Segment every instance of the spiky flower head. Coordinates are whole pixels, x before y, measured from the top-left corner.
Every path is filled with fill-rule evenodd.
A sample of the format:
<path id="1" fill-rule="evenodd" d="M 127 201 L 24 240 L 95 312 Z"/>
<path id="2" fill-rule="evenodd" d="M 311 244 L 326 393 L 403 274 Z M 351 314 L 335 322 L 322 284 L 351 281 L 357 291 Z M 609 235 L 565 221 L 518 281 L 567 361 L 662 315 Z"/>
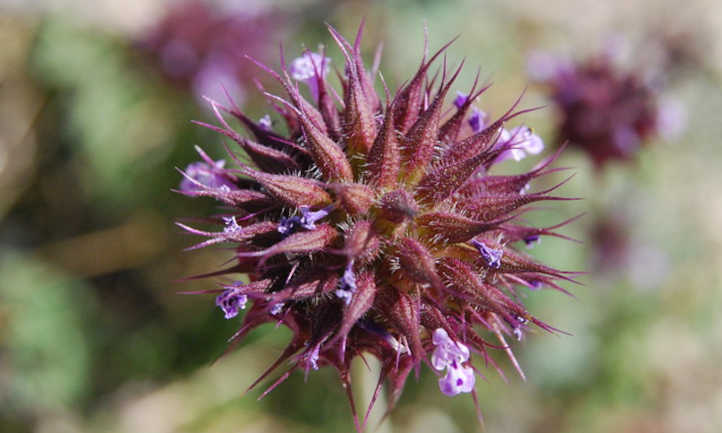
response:
<path id="1" fill-rule="evenodd" d="M 641 148 L 653 138 L 666 131 L 678 119 L 670 119 L 662 111 L 668 109 L 659 102 L 659 90 L 646 81 L 641 70 L 625 70 L 616 64 L 611 55 L 605 53 L 577 62 L 555 58 L 545 53 L 535 53 L 529 57 L 529 72 L 532 78 L 545 84 L 550 98 L 558 110 L 557 141 L 562 142 L 569 141 L 570 145 L 578 147 L 587 153 L 598 168 L 602 168 L 610 160 L 632 160 Z"/>
<path id="2" fill-rule="evenodd" d="M 549 194 L 556 186 L 542 191 L 528 192 L 530 181 L 558 170 L 549 167 L 559 152 L 542 161 L 529 172 L 517 175 L 494 175 L 489 172 L 498 162 L 541 152 L 544 143 L 528 128 L 520 125 L 508 131 L 503 126 L 525 110 L 515 111 L 516 104 L 493 122 L 472 105 L 485 88 L 478 88 L 478 77 L 469 93 L 458 95 L 452 113 L 443 104 L 462 67 L 449 74 L 445 59 L 438 78 L 429 80 L 429 69 L 449 44 L 421 63 L 417 72 L 392 96 L 384 83 L 385 97 L 378 96 L 372 83 L 377 69 L 367 70 L 360 55 L 361 29 L 353 45 L 329 28 L 346 61 L 340 85 L 342 97 L 327 83 L 328 59 L 324 53 L 306 52 L 279 73 L 255 62 L 281 84 L 287 94 L 283 98 L 266 93 L 270 103 L 284 121 L 288 134 L 282 134 L 267 121 L 255 121 L 236 108 L 210 101 L 219 125 L 201 124 L 230 138 L 245 152 L 245 160 L 228 150 L 235 163 L 234 169 L 198 150 L 203 160 L 189 165 L 179 191 L 187 195 L 212 197 L 224 204 L 227 212 L 215 220 L 223 228 L 210 232 L 178 224 L 188 232 L 209 238 L 190 249 L 223 243 L 235 244 L 235 265 L 211 275 L 248 274 L 248 282 L 240 280 L 205 293 L 218 292 L 216 303 L 228 319 L 246 310 L 233 342 L 264 323 L 275 322 L 288 327 L 294 335 L 285 350 L 252 387 L 281 365 L 291 365 L 269 389 L 286 379 L 291 371 L 334 366 L 350 397 L 350 367 L 353 358 L 365 352 L 379 359 L 382 367 L 376 394 L 387 379 L 393 407 L 411 370 L 426 362 L 439 376 L 440 391 L 448 395 L 473 392 L 475 379 L 474 356 L 495 365 L 487 350 L 500 345 L 511 356 L 505 335 L 519 341 L 533 327 L 553 332 L 551 327 L 534 317 L 519 301 L 519 292 L 545 287 L 564 291 L 554 281 L 571 279 L 567 274 L 536 262 L 517 247 L 536 244 L 541 236 L 565 237 L 554 230 L 560 226 L 537 228 L 513 222 L 529 203 L 567 199 Z M 230 127 L 223 114 L 237 118 L 252 138 L 247 138 Z M 308 86 L 310 100 L 301 95 Z M 486 341 L 490 335 L 501 343 Z"/>

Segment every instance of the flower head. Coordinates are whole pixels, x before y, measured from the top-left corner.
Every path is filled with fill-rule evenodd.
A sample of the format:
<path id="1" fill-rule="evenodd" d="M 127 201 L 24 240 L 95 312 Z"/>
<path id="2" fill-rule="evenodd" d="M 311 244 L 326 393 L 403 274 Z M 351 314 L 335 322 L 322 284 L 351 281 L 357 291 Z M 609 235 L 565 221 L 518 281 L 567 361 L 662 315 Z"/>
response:
<path id="1" fill-rule="evenodd" d="M 237 109 L 211 103 L 220 125 L 202 124 L 234 140 L 245 153 L 250 164 L 232 154 L 236 168 L 219 168 L 217 174 L 233 181 L 233 188 L 208 182 L 196 182 L 197 189 L 179 191 L 187 195 L 213 197 L 232 209 L 236 218 L 225 221 L 227 231 L 205 231 L 178 224 L 191 233 L 209 238 L 195 247 L 230 241 L 235 247 L 236 265 L 217 274 L 247 273 L 251 279 L 218 298 L 226 317 L 234 317 L 246 300 L 250 303 L 234 341 L 268 321 L 288 326 L 294 336 L 273 367 L 289 362 L 292 369 L 310 370 L 332 365 L 348 389 L 351 360 L 364 352 L 382 361 L 382 375 L 391 385 L 392 406 L 398 399 L 409 373 L 428 359 L 439 376 L 439 389 L 446 395 L 473 392 L 475 381 L 472 352 L 489 362 L 487 337 L 497 338 L 505 348 L 504 334 L 520 338 L 523 328 L 535 326 L 550 332 L 554 329 L 532 316 L 521 303 L 517 292 L 545 287 L 563 290 L 554 281 L 572 279 L 565 273 L 541 264 L 522 252 L 524 243 L 542 236 L 565 237 L 553 231 L 561 225 L 539 229 L 513 221 L 530 202 L 567 200 L 549 193 L 559 186 L 536 192 L 525 192 L 532 180 L 559 170 L 548 168 L 559 152 L 545 159 L 530 171 L 514 176 L 492 174 L 496 164 L 512 149 L 534 156 L 543 149 L 540 140 L 526 127 L 514 128 L 502 138 L 505 125 L 522 112 L 513 107 L 499 118 L 472 129 L 468 125 L 474 100 L 484 91 L 476 86 L 456 102 L 456 110 L 447 118 L 444 102 L 461 68 L 451 72 L 444 66 L 438 86 L 428 86 L 427 72 L 448 45 L 423 61 L 414 76 L 393 95 L 387 88 L 383 99 L 374 90 L 373 75 L 365 67 L 360 55 L 360 32 L 353 46 L 331 28 L 331 33 L 346 59 L 340 93 L 332 89 L 309 53 L 280 74 L 259 63 L 287 91 L 284 97 L 267 94 L 287 127 L 287 136 L 256 122 Z M 318 92 L 311 103 L 301 95 L 295 80 L 315 79 Z M 228 125 L 224 112 L 243 123 L 251 138 L 244 137 Z M 301 73 L 306 62 L 314 63 L 314 75 Z"/>
<path id="2" fill-rule="evenodd" d="M 633 71 L 622 71 L 608 55 L 601 55 L 582 62 L 573 62 L 566 60 L 556 60 L 547 54 L 535 53 L 529 57 L 529 75 L 547 86 L 550 95 L 560 114 L 558 129 L 558 141 L 566 142 L 585 150 L 599 169 L 611 160 L 629 160 L 653 137 L 664 131 L 664 119 L 660 117 L 661 106 L 658 101 L 658 90 L 647 83 L 642 75 Z"/>

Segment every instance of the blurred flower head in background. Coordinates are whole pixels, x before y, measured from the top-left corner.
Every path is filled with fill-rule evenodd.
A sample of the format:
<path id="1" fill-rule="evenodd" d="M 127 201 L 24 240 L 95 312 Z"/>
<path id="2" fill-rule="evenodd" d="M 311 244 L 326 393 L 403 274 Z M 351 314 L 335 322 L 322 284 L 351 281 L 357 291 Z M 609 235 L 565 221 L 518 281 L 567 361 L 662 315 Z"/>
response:
<path id="1" fill-rule="evenodd" d="M 643 73 L 643 65 L 636 65 L 636 69 L 625 70 L 615 63 L 612 53 L 605 52 L 580 61 L 557 58 L 547 53 L 535 52 L 528 57 L 528 72 L 531 79 L 544 85 L 559 115 L 556 135 L 559 142 L 568 142 L 586 152 L 599 169 L 612 160 L 633 160 L 640 149 L 658 136 L 673 137 L 684 128 L 684 111 L 680 104 L 672 101 L 662 101 L 660 89 L 650 84 Z"/>
<path id="2" fill-rule="evenodd" d="M 277 114 L 284 120 L 288 135 L 280 134 L 268 114 L 256 122 L 237 108 L 209 100 L 219 125 L 199 123 L 233 140 L 246 154 L 238 157 L 229 149 L 235 168 L 214 160 L 198 147 L 202 161 L 188 165 L 178 192 L 190 197 L 212 197 L 224 204 L 223 213 L 208 222 L 219 229 L 203 230 L 179 223 L 186 232 L 208 238 L 189 249 L 227 243 L 235 246 L 234 265 L 207 275 L 228 277 L 221 288 L 192 293 L 214 293 L 225 318 L 233 319 L 247 309 L 233 343 L 264 323 L 279 323 L 293 331 L 292 339 L 279 358 L 251 385 L 251 389 L 279 366 L 291 364 L 263 395 L 277 386 L 295 370 L 312 370 L 333 365 L 348 393 L 357 428 L 363 428 L 356 417 L 351 390 L 350 368 L 353 358 L 367 352 L 381 361 L 381 371 L 374 401 L 385 379 L 390 385 L 392 408 L 398 399 L 410 372 L 425 362 L 439 375 L 439 388 L 446 396 L 474 392 L 475 374 L 473 352 L 485 363 L 499 368 L 489 354 L 490 347 L 503 348 L 523 377 L 505 336 L 521 341 L 532 327 L 551 332 L 556 330 L 532 315 L 521 303 L 522 294 L 544 288 L 564 291 L 555 280 L 574 281 L 571 274 L 538 263 L 518 246 L 533 246 L 543 236 L 566 237 L 554 231 L 571 220 L 544 229 L 515 222 L 529 203 L 570 199 L 549 194 L 567 181 L 539 191 L 530 191 L 530 181 L 560 171 L 550 167 L 561 149 L 523 175 L 494 175 L 490 172 L 498 163 L 540 153 L 545 143 L 523 124 L 506 131 L 505 125 L 528 110 L 516 110 L 519 100 L 498 119 L 490 121 L 471 105 L 489 86 L 479 88 L 478 77 L 468 93 L 459 94 L 449 112 L 443 104 L 463 65 L 452 71 L 444 61 L 435 77 L 428 72 L 451 43 L 423 59 L 416 73 L 392 96 L 384 81 L 385 99 L 373 89 L 381 51 L 369 71 L 362 61 L 360 45 L 363 25 L 352 45 L 329 27 L 346 60 L 341 79 L 341 95 L 326 81 L 330 59 L 323 53 L 305 52 L 279 74 L 257 61 L 286 90 L 286 99 L 265 93 Z M 239 120 L 253 139 L 242 136 L 226 122 L 225 113 Z M 476 327 L 483 328 L 499 342 L 491 343 Z M 248 274 L 250 281 L 234 280 L 231 274 Z M 301 95 L 304 86 L 312 101 Z"/>
<path id="3" fill-rule="evenodd" d="M 252 82 L 253 75 L 245 56 L 249 55 L 266 60 L 268 53 L 274 52 L 274 43 L 283 39 L 283 32 L 287 28 L 286 21 L 279 12 L 248 7 L 226 8 L 203 1 L 191 0 L 177 4 L 151 29 L 138 42 L 138 47 L 150 57 L 152 61 L 168 79 L 191 92 L 199 99 L 204 96 L 219 98 L 223 95 L 224 88 L 237 100 L 242 101 Z"/>

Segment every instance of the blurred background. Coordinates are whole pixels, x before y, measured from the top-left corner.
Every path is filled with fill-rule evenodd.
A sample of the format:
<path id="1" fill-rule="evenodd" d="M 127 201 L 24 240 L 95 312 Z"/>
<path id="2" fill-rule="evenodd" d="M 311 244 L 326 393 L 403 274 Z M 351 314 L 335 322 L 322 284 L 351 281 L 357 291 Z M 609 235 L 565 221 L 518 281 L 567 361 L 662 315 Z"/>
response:
<path id="1" fill-rule="evenodd" d="M 630 161 L 612 161 L 599 170 L 579 148 L 568 148 L 557 165 L 573 167 L 576 176 L 561 193 L 586 199 L 553 206 L 529 216 L 535 223 L 550 225 L 585 211 L 586 217 L 561 230 L 583 244 L 547 238 L 530 253 L 555 268 L 588 271 L 581 286 L 566 285 L 575 298 L 552 291 L 534 292 L 524 302 L 539 317 L 573 336 L 536 333 L 514 345 L 529 380 L 521 382 L 501 353 L 494 354 L 509 375 L 507 384 L 492 369 L 476 384 L 487 432 L 722 432 L 722 151 L 722 4 L 715 0 L 629 2 L 571 1 L 395 1 L 247 0 L 185 3 L 157 0 L 0 0 L 0 432 L 332 432 L 353 430 L 345 396 L 333 371 L 325 369 L 308 376 L 297 374 L 263 400 L 255 401 L 261 391 L 243 392 L 281 350 L 290 333 L 270 326 L 253 333 L 234 352 L 215 363 L 235 327 L 214 307 L 212 297 L 182 297 L 176 291 L 212 288 L 213 280 L 177 282 L 180 277 L 215 270 L 229 255 L 222 248 L 182 253 L 192 241 L 173 226 L 175 219 L 210 214 L 214 203 L 171 193 L 181 179 L 176 169 L 197 160 L 193 145 L 200 144 L 217 160 L 223 153 L 220 137 L 189 122 L 212 119 L 200 96 L 221 97 L 220 82 L 255 119 L 268 111 L 252 79 L 278 90 L 259 70 L 241 58 L 247 52 L 277 68 L 280 42 L 289 60 L 324 43 L 336 67 L 343 63 L 323 24 L 329 22 L 351 37 L 363 16 L 368 19 L 364 48 L 369 63 L 378 43 L 385 43 L 381 69 L 392 89 L 411 76 L 423 52 L 424 23 L 428 24 L 432 50 L 461 33 L 448 53 L 453 63 L 465 56 L 467 67 L 456 89 L 468 90 L 478 65 L 482 80 L 495 83 L 477 105 L 497 116 L 529 85 L 523 106 L 549 104 L 546 90 L 527 75 L 527 56 L 538 51 L 576 61 L 607 52 L 618 65 L 650 82 L 658 99 L 677 108 L 673 132 L 655 134 Z M 439 392 L 434 375 L 424 371 L 418 381 L 410 379 L 398 406 L 380 432 L 465 432 L 479 429 L 469 396 L 446 397 Z M 552 105 L 523 118 L 553 149 L 558 111 Z M 506 162 L 502 169 L 517 173 L 520 167 Z"/>

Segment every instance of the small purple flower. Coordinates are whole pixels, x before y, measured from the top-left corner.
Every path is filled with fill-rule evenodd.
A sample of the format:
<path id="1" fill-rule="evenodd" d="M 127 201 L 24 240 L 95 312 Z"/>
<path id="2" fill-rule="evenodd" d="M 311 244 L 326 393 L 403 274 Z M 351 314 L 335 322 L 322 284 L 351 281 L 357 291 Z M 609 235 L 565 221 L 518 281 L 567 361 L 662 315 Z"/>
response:
<path id="1" fill-rule="evenodd" d="M 449 367 L 445 376 L 439 379 L 439 385 L 441 392 L 450 397 L 460 394 L 458 393 L 468 393 L 474 390 L 473 389 L 475 384 L 475 377 L 473 369 L 470 367 L 465 367 L 461 366 L 456 363 L 452 363 Z"/>
<path id="2" fill-rule="evenodd" d="M 529 154 L 538 154 L 544 150 L 544 142 L 538 135 L 534 133 L 532 129 L 526 126 L 519 126 L 512 129 L 510 133 L 513 138 L 513 143 Z"/>
<path id="3" fill-rule="evenodd" d="M 455 342 L 449 337 L 447 332 L 442 328 L 437 328 L 432 335 L 432 343 L 436 346 L 431 357 L 432 366 L 438 370 L 442 370 L 454 361 L 461 363 L 467 361 L 470 355 L 468 348 L 464 344 Z"/>
<path id="4" fill-rule="evenodd" d="M 432 342 L 436 346 L 431 356 L 431 362 L 433 367 L 439 371 L 447 369 L 446 375 L 439 379 L 439 386 L 441 391 L 448 396 L 453 396 L 463 392 L 464 393 L 472 392 L 475 382 L 475 376 L 472 368 L 462 366 L 464 362 L 468 361 L 470 354 L 468 347 L 462 343 L 454 342 L 443 328 L 437 328 L 434 332 L 432 338 Z"/>
<path id="5" fill-rule="evenodd" d="M 231 234 L 239 232 L 242 230 L 242 227 L 238 225 L 235 216 L 230 216 L 232 217 L 223 217 L 223 220 L 225 224 L 224 231 L 224 233 L 229 234 Z"/>
<path id="6" fill-rule="evenodd" d="M 474 133 L 478 133 L 482 131 L 486 125 L 486 122 L 488 118 L 488 114 L 485 112 L 474 107 L 472 109 L 472 113 L 468 120 L 468 123 Z"/>
<path id="7" fill-rule="evenodd" d="M 315 223 L 329 214 L 331 210 L 331 206 L 322 209 L 317 211 L 310 211 L 310 208 L 307 206 L 301 206 L 300 208 L 302 215 L 299 221 L 299 225 L 304 228 L 308 230 L 312 230 L 316 229 Z"/>
<path id="8" fill-rule="evenodd" d="M 496 249 L 488 247 L 485 243 L 475 240 L 470 241 L 477 249 L 482 257 L 487 263 L 491 268 L 499 269 L 501 266 L 501 259 L 503 255 L 503 249 Z"/>
<path id="9" fill-rule="evenodd" d="M 352 295 L 357 289 L 356 277 L 353 271 L 354 260 L 352 258 L 348 263 L 341 279 L 341 287 L 335 291 L 335 294 L 344 301 L 347 306 L 350 303 Z"/>
<path id="10" fill-rule="evenodd" d="M 184 177 L 180 183 L 180 190 L 183 192 L 191 192 L 198 191 L 201 187 L 189 179 L 192 179 L 201 184 L 209 188 L 218 188 L 225 187 L 231 189 L 237 189 L 236 185 L 227 178 L 222 175 L 221 171 L 225 164 L 224 159 L 214 162 L 214 166 L 202 161 L 191 163 L 186 167 L 185 172 L 188 178 Z"/>
<path id="11" fill-rule="evenodd" d="M 352 291 L 343 289 L 337 289 L 335 292 L 336 296 L 342 300 L 346 305 L 350 304 L 351 300 L 353 294 Z"/>
<path id="12" fill-rule="evenodd" d="M 496 146 L 506 145 L 511 146 L 511 148 L 500 155 L 497 160 L 499 162 L 511 158 L 517 161 L 524 159 L 529 154 L 539 154 L 544 148 L 544 142 L 538 135 L 534 134 L 532 129 L 526 126 L 519 126 L 508 131 L 503 129 Z"/>
<path id="13" fill-rule="evenodd" d="M 345 269 L 342 279 L 342 284 L 350 290 L 355 291 L 357 287 L 356 283 L 356 279 L 355 275 L 353 271 L 354 260 L 352 258 L 348 263 Z"/>
<path id="14" fill-rule="evenodd" d="M 258 124 L 261 128 L 269 132 L 272 128 L 272 121 L 270 115 L 266 114 L 259 119 Z"/>
<path id="15" fill-rule="evenodd" d="M 461 109 L 462 107 L 466 102 L 469 96 L 465 93 L 460 91 L 457 91 L 457 96 L 454 100 L 453 104 L 455 105 L 457 109 Z"/>
<path id="16" fill-rule="evenodd" d="M 538 234 L 534 234 L 532 235 L 526 236 L 523 240 L 528 248 L 532 248 L 534 245 L 540 243 L 541 239 L 541 238 Z"/>
<path id="17" fill-rule="evenodd" d="M 517 341 L 521 341 L 523 337 L 522 325 L 526 324 L 527 323 L 527 319 L 521 316 L 515 316 L 515 320 L 519 323 L 516 325 L 512 325 L 512 332 L 515 337 Z"/>
<path id="18" fill-rule="evenodd" d="M 247 301 L 247 297 L 244 293 L 243 295 L 238 289 L 232 288 L 223 291 L 216 299 L 216 305 L 220 307 L 224 313 L 225 319 L 230 319 L 238 315 L 239 311 L 245 309 Z"/>
<path id="19" fill-rule="evenodd" d="M 544 284 L 542 281 L 538 280 L 532 280 L 528 283 L 530 284 L 529 288 L 532 290 L 538 290 L 542 288 Z"/>
<path id="20" fill-rule="evenodd" d="M 300 206 L 301 216 L 298 215 L 290 217 L 282 218 L 277 229 L 278 232 L 287 235 L 292 234 L 299 226 L 307 230 L 315 230 L 316 226 L 315 223 L 329 214 L 332 209 L 332 205 L 317 211 L 311 211 L 309 206 Z"/>
<path id="21" fill-rule="evenodd" d="M 289 71 L 292 78 L 298 81 L 305 81 L 314 100 L 318 100 L 319 95 L 318 80 L 318 73 L 324 79 L 330 70 L 330 63 L 331 59 L 320 54 L 312 52 L 307 52 L 294 60 L 289 67 Z"/>
<path id="22" fill-rule="evenodd" d="M 284 235 L 288 235 L 292 233 L 296 228 L 299 224 L 301 220 L 301 216 L 295 216 L 291 217 L 285 217 L 280 220 L 277 230 L 280 233 Z"/>
<path id="23" fill-rule="evenodd" d="M 271 308 L 269 312 L 271 315 L 275 316 L 281 313 L 284 305 L 283 301 L 278 303 L 274 304 Z"/>

